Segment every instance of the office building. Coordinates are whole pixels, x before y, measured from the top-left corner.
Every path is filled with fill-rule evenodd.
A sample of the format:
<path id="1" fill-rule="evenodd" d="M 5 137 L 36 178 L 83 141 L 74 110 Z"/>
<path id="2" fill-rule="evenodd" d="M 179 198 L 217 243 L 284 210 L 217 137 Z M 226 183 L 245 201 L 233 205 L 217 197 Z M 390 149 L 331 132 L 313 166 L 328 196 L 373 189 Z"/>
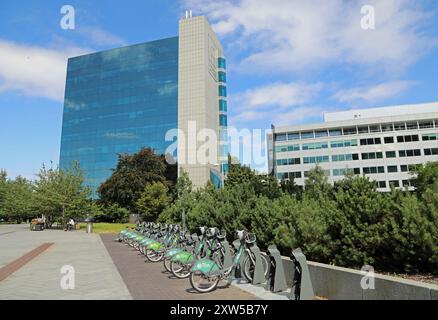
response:
<path id="1" fill-rule="evenodd" d="M 173 140 L 166 139 L 166 133 L 173 129 L 185 134 L 192 123 L 196 124 L 196 133 L 206 128 L 216 133 L 214 160 L 204 164 L 188 164 L 183 161 L 177 166 L 187 171 L 195 187 L 204 186 L 210 179 L 217 183 L 225 172 L 226 140 L 220 141 L 221 132 L 226 132 L 227 118 L 225 61 L 221 45 L 204 17 L 192 17 L 188 15 L 180 23 L 179 36 L 90 54 L 68 59 L 61 143 L 60 166 L 63 169 L 70 167 L 74 161 L 78 161 L 85 173 L 87 184 L 95 191 L 101 183 L 110 176 L 117 163 L 118 154 L 127 153 L 132 154 L 144 147 L 152 147 L 157 154 L 166 154 L 173 143 L 178 146 L 172 153 L 173 158 L 180 160 L 183 155 L 189 158 L 196 153 L 203 139 L 193 144 L 181 144 L 180 141 L 191 139 L 174 136 Z"/>
<path id="2" fill-rule="evenodd" d="M 397 106 L 328 113 L 324 115 L 324 122 L 315 124 L 308 124 L 289 126 L 273 127 L 273 133 L 267 136 L 269 172 L 273 172 L 279 180 L 293 178 L 298 185 L 304 186 L 307 173 L 318 164 L 332 183 L 341 179 L 349 172 L 359 175 L 364 175 L 375 181 L 379 191 L 390 191 L 390 186 L 411 188 L 409 179 L 413 176 L 409 172 L 415 169 L 416 165 L 438 160 L 438 103 Z"/>

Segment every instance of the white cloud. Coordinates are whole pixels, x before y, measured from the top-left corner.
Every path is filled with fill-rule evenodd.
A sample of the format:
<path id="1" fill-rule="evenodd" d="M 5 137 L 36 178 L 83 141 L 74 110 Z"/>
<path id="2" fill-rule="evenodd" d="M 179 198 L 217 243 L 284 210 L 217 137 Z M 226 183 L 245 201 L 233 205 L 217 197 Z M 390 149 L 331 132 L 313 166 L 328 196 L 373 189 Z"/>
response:
<path id="1" fill-rule="evenodd" d="M 0 39 L 0 92 L 12 90 L 26 95 L 38 97 L 44 97 L 53 100 L 62 102 L 64 97 L 64 91 L 66 74 L 67 62 L 68 57 L 74 56 L 86 53 L 87 49 L 71 47 L 62 49 L 54 50 L 36 46 L 20 44 Z"/>
<path id="2" fill-rule="evenodd" d="M 296 82 L 288 83 L 278 82 L 252 89 L 248 89 L 242 94 L 238 94 L 235 99 L 247 108 L 274 106 L 282 108 L 304 104 L 310 100 L 321 90 L 323 86 L 321 83 L 313 84 L 294 83 Z"/>
<path id="3" fill-rule="evenodd" d="M 333 98 L 341 102 L 350 102 L 363 101 L 371 103 L 380 102 L 385 100 L 385 99 L 393 97 L 399 94 L 416 84 L 412 81 L 393 81 L 391 82 L 381 83 L 381 84 L 370 86 L 357 87 L 348 89 L 341 90 L 334 94 Z"/>
<path id="4" fill-rule="evenodd" d="M 325 86 L 321 83 L 310 84 L 293 82 L 289 83 L 281 82 L 274 83 L 247 90 L 242 93 L 239 93 L 230 97 L 230 102 L 237 114 L 230 117 L 232 122 L 247 122 L 261 120 L 271 120 L 277 122 L 277 114 L 281 119 L 283 114 L 290 114 L 294 111 L 297 116 L 301 111 L 302 115 L 308 109 L 303 107 L 314 99 Z M 271 111 L 275 108 L 275 112 Z"/>
<path id="5" fill-rule="evenodd" d="M 405 0 L 370 0 L 364 1 L 328 0 L 239 0 L 235 1 L 225 0 L 212 1 L 202 0 L 184 0 L 183 6 L 194 9 L 195 13 L 206 14 L 218 34 L 231 37 L 241 45 L 245 45 L 249 52 L 241 63 L 241 70 L 263 71 L 282 73 L 312 69 L 321 65 L 331 65 L 335 63 L 357 64 L 375 70 L 403 68 L 415 61 L 431 47 L 438 44 L 437 39 L 426 36 L 422 27 L 434 17 L 416 2 Z M 362 17 L 360 10 L 363 4 L 374 5 L 376 14 L 376 30 L 362 30 L 360 23 Z"/>
<path id="6" fill-rule="evenodd" d="M 119 36 L 112 34 L 98 27 L 84 26 L 86 27 L 79 27 L 76 29 L 80 35 L 90 40 L 93 46 L 126 46 L 127 42 Z"/>

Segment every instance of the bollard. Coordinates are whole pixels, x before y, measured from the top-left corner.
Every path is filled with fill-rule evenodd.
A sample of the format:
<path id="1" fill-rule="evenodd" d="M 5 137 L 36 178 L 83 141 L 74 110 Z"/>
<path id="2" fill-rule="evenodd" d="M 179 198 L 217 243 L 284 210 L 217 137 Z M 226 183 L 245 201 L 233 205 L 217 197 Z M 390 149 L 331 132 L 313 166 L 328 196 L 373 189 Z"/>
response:
<path id="1" fill-rule="evenodd" d="M 254 243 L 250 248 L 251 252 L 253 252 L 255 259 L 254 276 L 253 274 L 252 284 L 255 285 L 261 284 L 266 281 L 266 278 L 265 278 L 263 266 L 261 258 L 260 250 L 256 244 Z"/>
<path id="2" fill-rule="evenodd" d="M 281 256 L 279 251 L 275 245 L 268 246 L 268 253 L 270 260 L 271 266 L 270 271 L 270 275 L 268 283 L 268 286 L 271 291 L 275 293 L 285 291 L 287 290 L 287 284 L 283 264 Z"/>
<path id="3" fill-rule="evenodd" d="M 299 248 L 292 251 L 291 255 L 291 259 L 294 264 L 294 269 L 295 271 L 293 277 L 292 288 L 290 296 L 290 300 L 314 300 L 315 296 L 311 280 L 306 258 L 302 252 L 300 248 Z"/>

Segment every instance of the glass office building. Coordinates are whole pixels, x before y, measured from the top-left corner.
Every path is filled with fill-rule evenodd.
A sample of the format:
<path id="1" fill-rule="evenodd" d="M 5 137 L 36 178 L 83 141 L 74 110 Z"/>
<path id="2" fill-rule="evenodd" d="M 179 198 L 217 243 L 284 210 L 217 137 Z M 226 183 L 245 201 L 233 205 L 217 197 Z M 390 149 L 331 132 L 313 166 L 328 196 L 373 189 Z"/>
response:
<path id="1" fill-rule="evenodd" d="M 178 127 L 178 37 L 165 39 L 71 58 L 68 62 L 61 144 L 60 161 L 61 170 L 70 167 L 74 161 L 78 161 L 85 173 L 87 185 L 91 186 L 94 190 L 110 176 L 117 163 L 117 155 L 121 153 L 135 153 L 143 147 L 151 147 L 159 154 L 164 154 L 166 149 L 172 142 L 166 142 L 164 138 L 167 131 Z"/>

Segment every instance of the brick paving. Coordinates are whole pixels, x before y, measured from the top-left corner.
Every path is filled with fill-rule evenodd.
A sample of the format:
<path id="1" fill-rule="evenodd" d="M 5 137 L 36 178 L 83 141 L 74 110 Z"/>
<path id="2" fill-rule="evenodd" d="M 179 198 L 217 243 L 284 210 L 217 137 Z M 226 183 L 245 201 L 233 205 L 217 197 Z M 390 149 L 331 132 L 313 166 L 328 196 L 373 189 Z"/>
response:
<path id="1" fill-rule="evenodd" d="M 164 267 L 162 262 L 154 263 L 148 262 L 144 262 L 144 257 L 136 250 L 122 243 L 114 241 L 115 235 L 107 234 L 102 234 L 101 238 L 129 291 L 131 295 L 134 299 L 147 300 L 157 300 L 161 299 L 176 300 L 257 300 L 257 297 L 234 286 L 225 287 L 220 284 L 217 290 L 209 293 L 199 293 L 193 290 L 188 279 L 178 279 L 169 274 L 164 271 Z"/>

